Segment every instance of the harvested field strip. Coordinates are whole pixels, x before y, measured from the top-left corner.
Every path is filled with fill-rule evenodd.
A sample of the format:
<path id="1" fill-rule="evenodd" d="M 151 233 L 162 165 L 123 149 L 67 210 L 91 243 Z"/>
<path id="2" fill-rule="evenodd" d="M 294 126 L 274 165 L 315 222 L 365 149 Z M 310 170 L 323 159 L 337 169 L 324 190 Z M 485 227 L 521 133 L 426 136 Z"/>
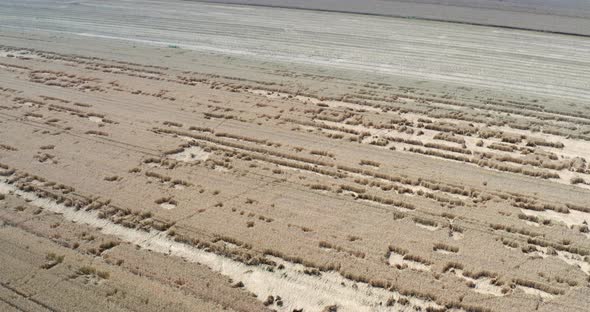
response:
<path id="1" fill-rule="evenodd" d="M 463 107 L 471 107 L 504 113 L 508 113 L 528 117 L 536 117 L 542 120 L 554 120 L 574 122 L 581 122 L 578 118 L 585 119 L 590 119 L 590 118 L 573 115 L 568 114 L 564 112 L 551 111 L 545 112 L 540 108 L 538 107 L 530 109 L 530 106 L 526 105 L 518 105 L 517 109 L 511 109 L 486 105 L 477 104 L 474 102 L 461 102 L 436 98 L 420 96 L 410 96 L 406 94 L 392 93 L 391 96 L 401 100 L 408 100 L 422 101 L 423 103 L 438 104 L 438 103 L 452 106 Z M 346 101 L 352 104 L 371 107 L 378 107 L 382 108 L 387 107 L 388 99 L 384 97 L 366 97 L 358 95 L 351 95 L 347 97 Z M 273 92 L 280 92 L 285 94 L 289 94 L 288 91 L 277 89 L 262 90 L 262 91 Z M 510 106 L 510 104 L 487 101 L 486 104 L 506 105 Z M 531 110 L 532 112 L 526 113 L 522 112 L 522 110 Z M 369 100 L 384 103 L 380 104 L 373 102 L 366 102 Z M 335 98 L 328 98 L 325 100 L 340 100 Z M 574 118 L 567 118 L 569 117 L 576 117 Z"/>
<path id="2" fill-rule="evenodd" d="M 539 175 L 543 177 L 544 176 L 548 176 L 544 173 L 539 173 L 528 170 L 523 170 L 522 172 L 525 174 L 535 176 L 539 176 Z M 555 167 L 552 165 L 547 165 L 548 167 L 553 168 Z M 508 171 L 515 171 L 515 169 L 511 169 Z M 557 177 L 557 175 L 553 175 L 552 177 Z"/>
<path id="3" fill-rule="evenodd" d="M 31 200 L 33 204 L 53 212 L 58 213 L 71 220 L 85 223 L 95 227 L 99 227 L 103 233 L 114 235 L 124 240 L 141 246 L 146 249 L 164 253 L 171 252 L 172 255 L 181 256 L 193 261 L 206 265 L 237 280 L 243 280 L 247 288 L 262 298 L 273 291 L 281 294 L 289 304 L 286 308 L 297 307 L 317 306 L 316 302 L 309 302 L 309 297 L 305 295 L 305 301 L 300 300 L 304 298 L 292 297 L 289 291 L 280 287 L 280 275 L 255 266 L 249 266 L 224 257 L 213 255 L 207 252 L 168 239 L 156 232 L 144 234 L 100 219 L 91 213 L 83 210 L 76 211 L 53 201 L 39 198 L 32 194 L 18 190 L 2 181 L 1 190 L 3 194 L 7 194 L 11 191 L 17 195 Z M 352 293 L 358 291 L 344 287 L 335 289 L 330 287 L 319 292 L 316 288 L 313 295 L 320 300 L 326 300 L 345 295 L 355 297 Z M 312 275 L 296 273 L 297 265 L 283 263 L 284 270 L 294 271 L 289 274 L 297 279 L 297 283 L 318 283 Z M 412 295 L 403 295 L 395 291 L 383 290 L 377 287 L 373 289 L 375 298 L 373 305 L 377 305 L 379 300 L 384 301 L 390 296 L 407 297 Z M 243 274 L 246 269 L 256 270 L 257 275 L 263 274 L 266 286 L 261 285 Z M 436 303 L 415 299 L 410 299 L 413 305 L 424 307 L 438 307 Z M 326 282 L 336 284 L 339 277 L 332 275 L 327 278 Z M 343 298 L 341 302 L 348 302 L 352 308 L 353 302 Z M 369 288 L 367 284 L 360 283 L 362 288 Z M 360 312 L 368 307 L 358 307 Z"/>
<path id="4" fill-rule="evenodd" d="M 245 154 L 245 157 L 250 157 L 250 158 L 290 168 L 307 171 L 326 176 L 331 177 L 341 178 L 345 178 L 346 174 L 330 169 L 320 168 L 313 166 L 308 163 L 303 162 L 303 163 L 295 161 L 288 161 L 279 156 L 267 156 L 266 153 L 261 153 L 264 155 L 252 154 L 257 152 Z M 211 145 L 207 145 L 209 148 L 227 152 L 234 152 L 239 151 L 239 147 L 226 147 L 214 145 L 216 143 L 211 143 Z M 195 139 L 194 137 L 191 138 Z"/>
<path id="5" fill-rule="evenodd" d="M 500 164 L 503 162 L 510 162 L 521 165 L 529 165 L 533 167 L 537 167 L 555 170 L 563 170 L 569 166 L 564 163 L 557 163 L 533 161 L 529 161 L 506 155 L 488 155 L 484 157 L 495 159 L 493 160 L 481 160 L 477 158 L 471 158 L 463 156 L 445 153 L 440 151 L 449 151 L 455 153 L 467 155 L 471 155 L 472 151 L 462 148 L 432 143 L 424 143 L 418 140 L 408 139 L 389 136 L 384 136 L 389 140 L 400 143 L 421 146 L 434 149 L 435 150 L 426 150 L 410 147 L 408 151 L 447 159 L 471 163 L 488 168 L 504 171 L 522 174 L 535 177 L 559 179 L 559 174 L 526 167 L 516 167 Z M 356 130 L 334 126 L 330 126 L 328 129 L 333 130 L 344 131 L 350 133 L 351 131 L 355 134 L 360 135 L 365 132 L 360 132 Z M 323 126 L 313 122 L 311 123 L 302 123 L 316 127 L 321 127 Z"/>
<path id="6" fill-rule="evenodd" d="M 367 185 L 377 187 L 385 191 L 393 189 L 399 194 L 412 194 L 420 196 L 440 202 L 461 206 L 465 205 L 465 197 L 476 197 L 480 195 L 473 190 L 467 191 L 460 187 L 446 185 L 436 182 L 431 182 L 424 180 L 415 180 L 404 177 L 393 176 L 346 166 L 336 165 L 339 170 L 347 171 L 357 176 L 361 177 L 361 179 L 355 179 L 355 183 L 362 185 Z M 433 193 L 428 193 L 421 190 L 413 191 L 418 186 L 451 195 L 448 197 Z M 395 184 L 382 183 L 374 179 L 378 179 L 403 185 L 407 185 L 409 187 L 399 186 Z M 457 196 L 461 198 L 453 198 Z"/>
<path id="7" fill-rule="evenodd" d="M 214 138 L 207 135 L 203 135 L 195 133 L 180 131 L 169 129 L 155 128 L 154 132 L 159 133 L 173 134 L 217 144 L 228 147 L 235 148 L 252 152 L 267 154 L 272 156 L 279 157 L 310 164 L 323 166 L 330 167 L 334 167 L 334 163 L 327 162 L 320 160 L 299 156 L 289 154 L 258 147 L 252 147 L 241 144 L 226 141 Z"/>
<path id="8" fill-rule="evenodd" d="M 439 129 L 440 130 L 449 131 L 453 131 L 450 129 L 441 129 L 443 128 Z M 420 113 L 420 111 L 415 111 L 418 113 Z M 550 146 L 556 146 L 552 144 L 551 144 Z M 562 136 L 566 136 L 561 134 L 560 134 Z M 433 129 L 435 128 L 429 127 Z M 428 126 L 427 128 L 429 128 Z M 590 139 L 589 137 L 588 139 Z"/>
<path id="9" fill-rule="evenodd" d="M 359 136 L 363 134 L 363 132 L 348 127 L 342 126 L 336 126 L 328 124 L 322 122 L 306 121 L 298 120 L 290 118 L 282 118 L 281 120 L 292 123 L 300 125 L 309 126 L 324 129 L 338 131 L 343 132 L 349 134 L 359 135 Z"/>
<path id="10" fill-rule="evenodd" d="M 475 229 L 474 227 L 473 229 Z"/>
<path id="11" fill-rule="evenodd" d="M 364 199 L 378 203 L 408 209 L 413 209 L 413 206 L 400 201 L 393 201 L 395 200 L 372 195 L 362 194 L 357 197 L 360 199 Z M 496 224 L 485 224 L 485 228 L 490 228 L 496 230 L 503 230 L 509 233 L 518 234 L 531 237 L 539 236 L 540 234 L 533 231 L 523 229 L 515 228 L 511 226 L 506 227 Z M 279 160 L 272 160 L 271 162 L 276 164 L 288 166 L 294 166 L 293 164 Z M 482 222 L 474 220 L 461 219 L 462 223 L 461 227 L 465 227 L 465 223 L 474 223 L 478 224 Z M 427 228 L 436 229 L 436 227 L 432 227 L 431 224 L 436 224 L 436 222 L 428 220 L 424 224 Z M 323 174 L 327 172 L 314 169 L 307 169 L 310 171 Z M 421 213 L 415 216 L 418 220 L 422 220 L 423 211 L 419 211 Z M 269 157 L 252 157 L 264 161 L 268 161 Z M 340 166 L 335 166 L 342 171 L 344 168 Z M 176 132 L 173 130 L 168 130 L 162 132 Z M 469 229 L 473 230 L 477 227 L 468 227 Z M 340 175 L 341 179 L 346 176 Z M 439 215 L 431 214 L 433 216 L 437 216 Z M 231 152 L 231 149 L 226 150 Z M 352 171 L 359 171 L 357 170 L 349 170 Z M 184 135 L 182 132 L 180 135 Z M 331 177 L 331 174 L 327 175 Z M 384 177 L 380 176 L 378 177 L 382 178 Z M 424 223 L 418 222 L 420 224 Z M 477 229 L 479 231 L 483 230 Z"/>
<path id="12" fill-rule="evenodd" d="M 151 149 L 144 146 L 140 146 L 127 142 L 120 141 L 106 137 L 102 136 L 95 136 L 91 137 L 83 134 L 68 130 L 63 130 L 64 134 L 86 140 L 90 140 L 126 149 L 130 149 L 136 151 L 153 156 L 159 156 L 160 152 L 155 149 Z M 22 124 L 31 126 L 37 128 L 48 130 L 54 130 L 53 128 L 41 122 L 36 121 L 32 120 L 23 120 L 18 116 L 8 114 L 4 112 L 0 112 L 0 116 L 2 116 L 8 120 L 16 122 Z"/>
<path id="13" fill-rule="evenodd" d="M 540 235 L 527 230 L 520 229 L 516 229 L 512 227 L 499 227 L 498 225 L 490 224 L 490 227 L 494 229 L 503 229 L 510 233 L 516 233 L 527 236 L 536 236 Z M 366 195 L 362 195 L 358 198 L 363 199 L 376 200 L 376 202 L 385 204 L 389 204 L 400 207 L 405 208 L 412 208 L 412 206 L 408 206 L 401 202 L 395 202 L 391 200 L 386 200 L 371 196 Z M 428 227 L 436 225 L 436 222 L 426 219 L 421 218 L 423 217 L 414 216 L 418 223 L 423 224 Z M 461 221 L 465 222 L 474 223 L 480 223 L 479 221 L 473 220 L 469 220 L 461 217 Z M 580 254 L 575 249 L 567 248 L 569 249 L 557 248 L 560 250 L 564 250 L 573 251 L 572 253 Z M 472 230 L 476 229 L 480 232 L 480 229 L 476 227 L 466 227 Z M 465 227 L 464 225 L 461 226 Z"/>
<path id="14" fill-rule="evenodd" d="M 516 279 L 515 278 L 514 283 L 520 286 L 531 288 L 547 293 L 553 295 L 561 295 L 565 293 L 563 290 L 552 287 L 546 285 L 531 281 L 520 279 Z"/>
<path id="15" fill-rule="evenodd" d="M 560 178 L 559 174 L 551 172 L 535 169 L 534 168 L 518 167 L 502 164 L 494 161 L 486 160 L 479 160 L 473 159 L 463 156 L 459 156 L 436 151 L 426 150 L 421 149 L 417 148 L 409 148 L 408 151 L 420 154 L 437 157 L 468 163 L 501 171 L 522 174 L 533 177 L 537 177 L 545 179 L 558 179 Z"/>
<path id="16" fill-rule="evenodd" d="M 447 104 L 451 104 L 459 106 L 465 106 L 466 104 L 451 101 L 438 99 L 434 98 L 422 97 L 414 98 L 416 97 L 410 97 L 406 94 L 399 94 L 396 96 L 408 98 L 419 99 L 425 101 L 437 102 L 437 101 L 446 103 Z M 531 109 L 529 105 L 517 105 L 519 109 L 530 109 L 534 111 L 540 111 L 541 109 L 537 107 Z M 484 106 L 482 106 L 478 108 L 485 109 L 494 109 L 488 105 Z M 497 102 L 494 104 L 501 105 L 509 105 L 511 104 L 505 103 L 497 103 Z M 514 111 L 510 110 L 507 112 L 514 113 L 518 113 L 520 112 L 516 110 Z M 466 105 L 475 106 L 475 104 L 474 103 L 470 103 Z M 559 112 L 554 112 L 557 114 L 563 114 L 565 113 Z M 55 55 L 58 55 L 54 53 L 53 59 L 56 59 Z M 64 57 L 67 58 L 69 57 Z M 575 116 L 578 117 L 580 116 Z"/>
<path id="17" fill-rule="evenodd" d="M 422 271 L 431 271 L 431 262 L 421 257 L 409 254 L 404 250 L 391 246 L 390 245 L 386 256 L 389 265 L 396 267 L 399 270 L 403 270 L 409 268 L 413 270 Z"/>
<path id="18" fill-rule="evenodd" d="M 93 112 L 86 112 L 86 111 L 61 105 L 52 104 L 48 104 L 43 102 L 31 99 L 19 97 L 15 97 L 14 101 L 19 104 L 23 104 L 29 102 L 43 107 L 47 107 L 49 111 L 66 112 L 73 115 L 83 118 L 96 117 L 102 119 L 103 122 L 110 123 L 114 123 L 114 121 L 107 119 L 105 119 L 105 115 Z M 44 96 L 45 99 L 52 98 Z M 43 116 L 37 114 L 40 118 Z M 63 99 L 61 102 L 63 103 Z"/>
<path id="19" fill-rule="evenodd" d="M 334 177 L 343 178 L 347 176 L 346 174 L 309 166 L 310 165 L 301 165 L 292 163 L 282 160 L 282 158 L 293 159 L 297 161 L 311 162 L 315 165 L 324 165 L 324 162 L 309 159 L 297 156 L 293 156 L 278 152 L 269 152 L 265 149 L 245 147 L 244 145 L 224 142 L 207 136 L 190 134 L 192 133 L 179 132 L 175 130 L 157 129 L 155 131 L 170 133 L 227 146 L 234 148 L 272 155 L 273 156 L 281 157 L 281 159 L 274 159 L 267 156 L 261 156 L 253 154 L 248 154 L 248 157 L 259 160 L 270 162 L 278 165 L 300 169 Z M 403 182 L 402 178 L 391 177 L 386 175 L 381 175 L 368 170 L 352 169 L 353 168 L 338 165 L 337 168 L 340 171 L 347 171 L 359 174 L 370 174 L 371 176 L 392 181 Z M 386 204 L 391 204 L 413 210 L 413 206 L 393 201 L 388 199 L 381 199 L 374 197 L 367 197 L 367 195 L 361 195 L 358 199 L 368 199 Z M 456 205 L 464 205 L 464 201 L 452 199 L 446 199 L 442 197 L 426 193 L 425 198 L 432 198 L 437 201 L 445 202 L 449 202 Z M 446 192 L 453 192 L 453 188 L 443 186 L 436 189 Z M 407 191 L 398 193 L 401 194 L 407 193 Z M 426 182 L 424 186 L 430 186 Z M 409 193 L 414 193 L 410 189 Z M 231 151 L 227 149 L 220 150 Z M 328 166 L 334 166 L 332 163 Z M 463 193 L 466 191 L 458 191 Z"/>

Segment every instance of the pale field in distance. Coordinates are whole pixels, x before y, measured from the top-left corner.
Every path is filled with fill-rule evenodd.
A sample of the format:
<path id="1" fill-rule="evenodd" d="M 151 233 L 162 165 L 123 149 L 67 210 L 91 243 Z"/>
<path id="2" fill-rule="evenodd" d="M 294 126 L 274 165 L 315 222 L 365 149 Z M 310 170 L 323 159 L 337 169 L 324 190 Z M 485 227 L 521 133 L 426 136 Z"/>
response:
<path id="1" fill-rule="evenodd" d="M 361 15 L 187 2 L 119 1 L 8 1 L 0 4 L 0 295 L 0 311 L 583 311 L 590 307 L 590 169 L 587 161 L 590 156 L 590 42 L 584 37 Z"/>

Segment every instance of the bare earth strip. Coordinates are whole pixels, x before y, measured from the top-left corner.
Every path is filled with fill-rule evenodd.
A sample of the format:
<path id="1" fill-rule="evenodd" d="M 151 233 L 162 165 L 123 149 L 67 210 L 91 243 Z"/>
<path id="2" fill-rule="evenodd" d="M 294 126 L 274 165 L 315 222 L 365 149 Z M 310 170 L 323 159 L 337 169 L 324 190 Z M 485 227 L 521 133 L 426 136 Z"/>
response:
<path id="1" fill-rule="evenodd" d="M 223 311 L 583 311 L 590 303 L 590 205 L 590 144 L 589 43 L 585 38 L 439 23 L 344 14 L 182 2 L 150 2 L 87 1 L 76 3 L 46 1 L 10 1 L 0 4 L 0 261 L 0 310 L 15 311 Z"/>

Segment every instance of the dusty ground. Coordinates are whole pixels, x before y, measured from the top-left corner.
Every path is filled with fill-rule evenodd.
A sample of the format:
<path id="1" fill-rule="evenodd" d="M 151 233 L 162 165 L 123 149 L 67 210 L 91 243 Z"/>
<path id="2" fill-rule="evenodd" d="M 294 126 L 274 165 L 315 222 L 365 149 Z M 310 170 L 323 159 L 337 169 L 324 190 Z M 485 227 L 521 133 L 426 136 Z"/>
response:
<path id="1" fill-rule="evenodd" d="M 459 39 L 483 29 L 362 16 L 362 23 L 395 24 L 418 30 L 412 36 L 390 37 L 379 51 L 362 45 L 361 31 L 351 36 L 337 21 L 350 21 L 355 15 L 322 13 L 336 23 L 332 31 L 306 23 L 287 31 L 287 26 L 318 13 L 252 8 L 243 16 L 237 7 L 186 3 L 174 23 L 185 26 L 164 30 L 166 12 L 160 2 L 146 2 L 137 13 L 128 5 L 117 6 L 116 14 L 131 16 L 117 29 L 107 25 L 106 2 L 61 3 L 61 19 L 50 5 L 43 18 L 25 14 L 50 2 L 35 1 L 3 5 L 0 36 L 0 311 L 162 310 L 213 311 L 323 311 L 588 311 L 590 292 L 590 205 L 590 103 L 587 91 L 589 42 L 583 38 L 484 28 L 497 35 L 493 44 Z M 444 32 L 456 35 L 442 48 L 430 40 Z M 388 53 L 398 47 L 425 53 L 426 59 L 409 52 L 406 58 Z M 428 55 L 438 55 L 452 65 L 437 67 Z M 475 48 L 478 56 L 451 70 Z M 281 51 L 281 41 L 304 38 Z M 513 53 L 518 42 L 530 42 L 529 48 Z M 40 24 L 22 28 L 28 17 Z M 311 29 L 322 39 L 311 43 Z M 496 59 L 499 67 L 480 67 Z M 277 20 L 260 18 L 275 11 Z M 413 68 L 422 68 L 422 73 L 406 75 Z M 104 32 L 124 34 L 116 40 Z M 146 19 L 160 11 L 160 20 Z M 229 23 L 248 25 L 238 29 Z"/>

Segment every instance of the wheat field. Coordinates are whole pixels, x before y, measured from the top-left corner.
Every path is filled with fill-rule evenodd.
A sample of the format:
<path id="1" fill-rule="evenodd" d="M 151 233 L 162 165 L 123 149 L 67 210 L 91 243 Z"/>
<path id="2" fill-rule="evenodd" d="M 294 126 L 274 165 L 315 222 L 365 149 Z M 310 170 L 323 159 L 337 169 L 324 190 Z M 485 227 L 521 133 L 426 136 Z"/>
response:
<path id="1" fill-rule="evenodd" d="M 158 2 L 142 1 L 140 10 L 130 3 L 89 1 L 81 5 L 34 1 L 1 3 L 0 32 L 0 311 L 373 311 L 588 311 L 590 294 L 590 124 L 589 61 L 590 43 L 583 37 L 348 14 L 178 2 L 175 9 Z M 319 17 L 332 21 L 326 29 L 316 22 Z M 476 38 L 486 32 L 491 42 Z M 477 49 L 479 57 L 467 57 Z"/>

